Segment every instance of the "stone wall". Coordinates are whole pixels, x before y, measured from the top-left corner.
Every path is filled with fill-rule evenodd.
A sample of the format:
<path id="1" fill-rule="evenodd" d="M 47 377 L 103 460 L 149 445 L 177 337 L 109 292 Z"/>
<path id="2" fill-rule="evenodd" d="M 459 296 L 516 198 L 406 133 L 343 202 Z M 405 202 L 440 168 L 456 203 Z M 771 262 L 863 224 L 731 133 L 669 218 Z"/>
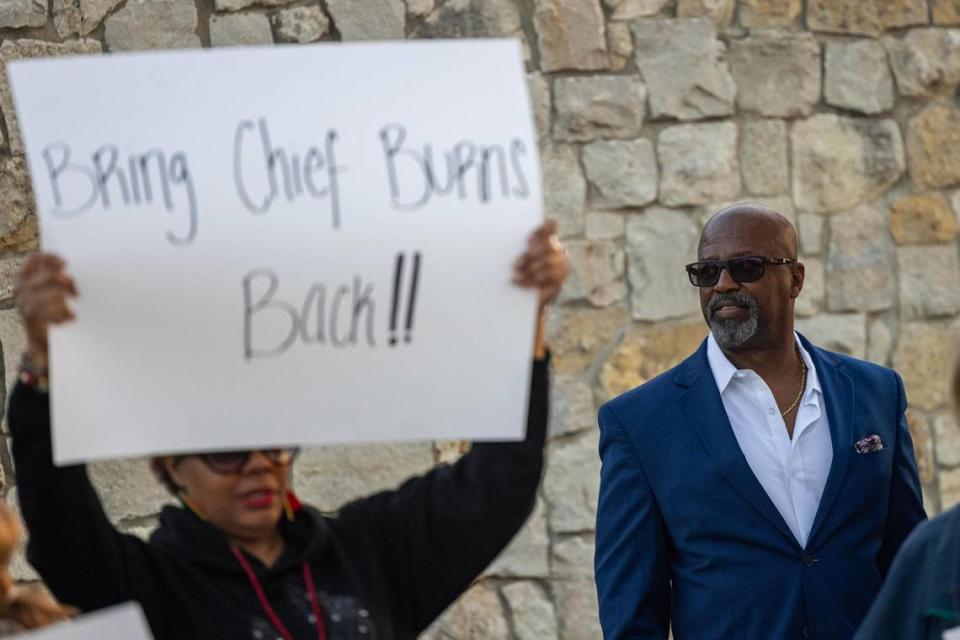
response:
<path id="1" fill-rule="evenodd" d="M 605 399 L 647 380 L 690 353 L 706 333 L 682 265 L 693 258 L 702 221 L 725 202 L 748 199 L 771 205 L 797 222 L 808 280 L 798 305 L 799 329 L 822 345 L 898 368 L 906 383 L 912 407 L 909 415 L 929 510 L 934 513 L 960 500 L 960 435 L 950 414 L 946 389 L 960 309 L 957 215 L 960 211 L 960 110 L 953 95 L 960 79 L 960 0 L 405 0 L 1 0 L 0 5 L 0 59 L 139 49 L 391 38 L 517 36 L 525 42 L 531 95 L 541 142 L 548 215 L 559 220 L 575 272 L 550 318 L 555 380 L 548 468 L 536 512 L 521 536 L 480 582 L 425 635 L 429 638 L 599 639 L 591 571 L 598 474 L 596 408 Z M 296 484 L 308 499 L 328 508 L 460 455 L 459 443 L 311 450 L 297 465 Z M 23 340 L 11 299 L 11 280 L 24 253 L 36 248 L 37 234 L 9 89 L 0 76 L 0 337 L 8 387 Z M 147 532 L 165 496 L 137 460 L 95 465 L 94 473 L 110 514 L 126 531 Z M 16 493 L 6 448 L 0 456 L 9 500 Z"/>

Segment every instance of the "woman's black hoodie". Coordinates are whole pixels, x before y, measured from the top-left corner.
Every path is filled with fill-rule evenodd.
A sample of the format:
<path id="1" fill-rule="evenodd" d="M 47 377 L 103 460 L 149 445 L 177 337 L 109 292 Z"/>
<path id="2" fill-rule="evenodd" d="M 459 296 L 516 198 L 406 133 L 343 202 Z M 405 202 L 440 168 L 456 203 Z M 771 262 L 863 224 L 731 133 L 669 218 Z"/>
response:
<path id="1" fill-rule="evenodd" d="M 414 638 L 463 592 L 514 536 L 530 514 L 541 475 L 548 408 L 548 362 L 534 362 L 526 441 L 514 443 L 477 443 L 456 464 L 441 466 L 392 490 L 351 502 L 331 517 L 305 507 L 292 522 L 281 522 L 286 550 L 270 569 L 247 555 L 273 609 L 297 640 L 318 638 L 301 565 L 310 564 L 329 640 L 397 640 Z M 83 466 L 55 467 L 52 461 L 48 397 L 20 384 L 10 397 L 9 416 L 20 504 L 29 533 L 28 558 L 59 600 L 88 611 L 135 599 L 144 608 L 156 640 L 273 640 L 280 636 L 268 620 L 226 538 L 218 530 L 180 507 L 165 507 L 160 516 L 160 525 L 148 543 L 113 529 Z"/>

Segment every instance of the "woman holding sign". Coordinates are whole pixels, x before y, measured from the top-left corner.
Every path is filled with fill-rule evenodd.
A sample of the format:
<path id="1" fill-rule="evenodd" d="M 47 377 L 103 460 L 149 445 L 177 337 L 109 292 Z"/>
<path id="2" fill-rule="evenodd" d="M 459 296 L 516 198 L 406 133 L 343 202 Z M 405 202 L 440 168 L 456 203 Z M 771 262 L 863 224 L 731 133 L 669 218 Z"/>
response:
<path id="1" fill-rule="evenodd" d="M 73 319 L 67 301 L 78 294 L 62 260 L 52 255 L 32 255 L 20 274 L 16 296 L 29 339 L 19 382 L 10 399 L 9 416 L 22 512 L 31 533 L 27 556 L 59 599 L 87 611 L 134 599 L 143 606 L 156 639 L 357 639 L 396 640 L 415 637 L 458 597 L 509 542 L 530 514 L 541 475 L 548 406 L 548 360 L 544 343 L 543 308 L 557 296 L 569 268 L 551 222 L 533 232 L 527 249 L 513 267 L 516 284 L 539 289 L 540 309 L 525 442 L 477 444 L 454 465 L 440 467 L 396 489 L 352 502 L 331 518 L 298 503 L 288 490 L 288 478 L 298 451 L 284 449 L 169 456 L 152 461 L 157 476 L 180 500 L 183 507 L 165 507 L 149 543 L 114 530 L 82 465 L 58 468 L 53 465 L 46 375 L 47 327 Z"/>

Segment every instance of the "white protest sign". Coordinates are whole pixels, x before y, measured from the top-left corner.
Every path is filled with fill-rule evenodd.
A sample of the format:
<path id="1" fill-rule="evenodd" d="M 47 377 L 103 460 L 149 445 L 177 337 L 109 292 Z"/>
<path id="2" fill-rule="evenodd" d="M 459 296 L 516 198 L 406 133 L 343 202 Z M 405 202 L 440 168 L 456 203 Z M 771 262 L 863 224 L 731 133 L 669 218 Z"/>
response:
<path id="1" fill-rule="evenodd" d="M 137 604 L 131 602 L 81 616 L 75 619 L 40 630 L 15 636 L 24 640 L 102 640 L 111 639 L 134 640 L 153 640 L 141 607 Z"/>
<path id="2" fill-rule="evenodd" d="M 64 257 L 81 293 L 74 306 L 77 320 L 51 334 L 51 371 L 55 458 L 59 464 L 104 457 L 277 445 L 435 438 L 517 439 L 524 433 L 536 296 L 511 284 L 511 266 L 542 217 L 539 165 L 519 44 L 514 40 L 325 45 L 131 54 L 13 62 L 9 70 L 36 199 L 43 249 Z"/>

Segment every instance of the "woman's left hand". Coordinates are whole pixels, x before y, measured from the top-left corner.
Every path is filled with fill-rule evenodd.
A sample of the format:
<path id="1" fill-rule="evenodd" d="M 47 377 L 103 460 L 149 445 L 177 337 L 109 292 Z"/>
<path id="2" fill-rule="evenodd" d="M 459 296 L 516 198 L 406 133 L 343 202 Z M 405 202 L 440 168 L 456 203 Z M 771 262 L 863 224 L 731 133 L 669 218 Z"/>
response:
<path id="1" fill-rule="evenodd" d="M 570 270 L 564 249 L 556 234 L 557 226 L 555 222 L 547 221 L 531 234 L 526 251 L 514 262 L 513 279 L 516 284 L 526 287 L 536 287 L 539 291 L 539 302 L 541 310 L 557 297 Z"/>

